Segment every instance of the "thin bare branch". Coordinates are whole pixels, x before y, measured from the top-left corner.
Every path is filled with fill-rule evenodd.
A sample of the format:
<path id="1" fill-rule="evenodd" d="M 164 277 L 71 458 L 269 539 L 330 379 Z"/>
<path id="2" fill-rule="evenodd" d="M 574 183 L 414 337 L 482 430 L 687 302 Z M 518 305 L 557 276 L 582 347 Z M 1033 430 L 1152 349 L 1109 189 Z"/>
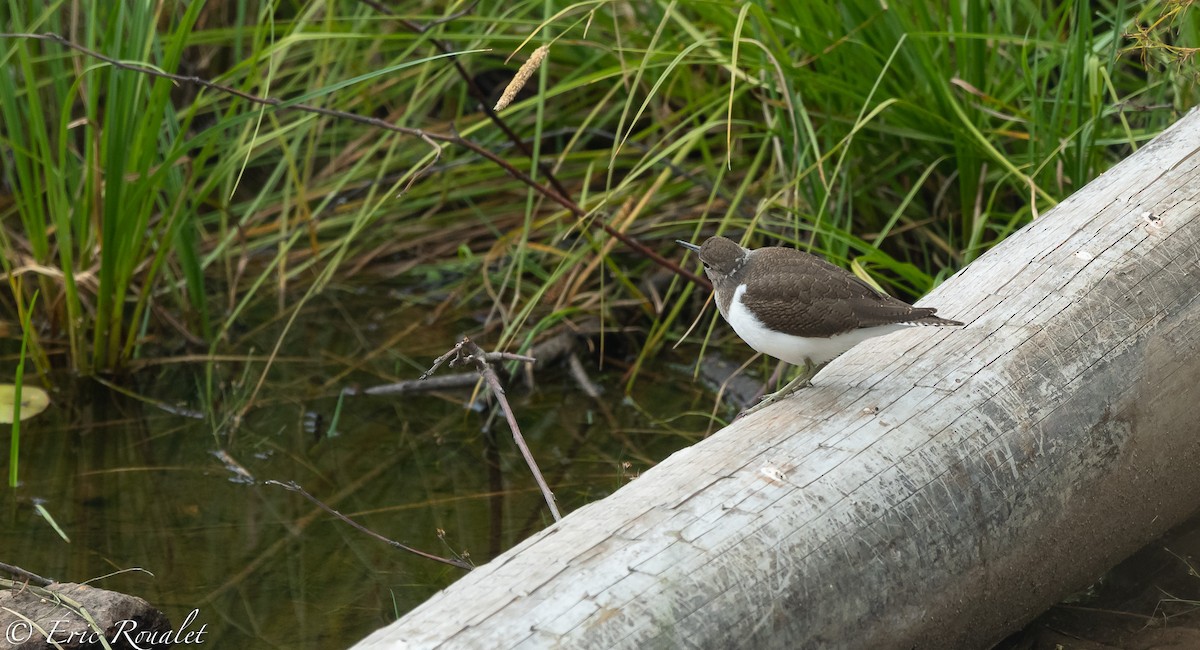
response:
<path id="1" fill-rule="evenodd" d="M 407 380 L 362 388 L 358 387 L 346 387 L 342 392 L 347 395 L 396 395 L 423 392 L 470 388 L 478 383 L 480 377 L 474 372 L 464 372 L 434 377 L 422 377 L 415 380 Z"/>
<path id="2" fill-rule="evenodd" d="M 487 352 L 485 355 L 486 360 L 490 362 L 499 361 L 519 361 L 527 363 L 536 363 L 537 359 L 532 356 L 523 355 L 506 352 Z"/>
<path id="3" fill-rule="evenodd" d="M 466 339 L 462 340 L 447 352 L 435 359 L 429 370 L 420 375 L 419 380 L 423 380 L 427 379 L 432 375 L 447 361 L 458 356 L 461 352 L 463 343 Z"/>
<path id="4" fill-rule="evenodd" d="M 48 579 L 19 567 L 5 563 L 0 562 L 0 572 L 7 573 L 11 575 L 18 576 L 30 582 L 44 587 L 55 583 L 53 580 Z"/>
<path id="5" fill-rule="evenodd" d="M 386 537 L 358 523 L 330 507 L 309 493 L 301 486 L 293 481 L 284 482 L 272 480 L 266 480 L 265 484 L 278 486 L 290 491 L 298 493 L 323 510 L 336 517 L 363 533 L 398 549 L 432 560 L 445 564 L 467 570 L 472 570 L 474 565 L 456 558 L 446 558 L 419 550 Z"/>
<path id="6" fill-rule="evenodd" d="M 561 515 L 556 505 L 554 497 L 539 468 L 520 430 L 499 379 L 489 362 L 490 355 L 467 337 L 463 337 L 452 349 L 438 358 L 430 369 L 422 377 L 430 375 L 449 358 L 451 367 L 470 363 L 487 383 L 500 405 L 516 444 L 531 471 L 556 522 L 561 520 Z M 530 358 L 501 353 L 499 358 L 513 358 L 524 361 L 534 361 Z"/>

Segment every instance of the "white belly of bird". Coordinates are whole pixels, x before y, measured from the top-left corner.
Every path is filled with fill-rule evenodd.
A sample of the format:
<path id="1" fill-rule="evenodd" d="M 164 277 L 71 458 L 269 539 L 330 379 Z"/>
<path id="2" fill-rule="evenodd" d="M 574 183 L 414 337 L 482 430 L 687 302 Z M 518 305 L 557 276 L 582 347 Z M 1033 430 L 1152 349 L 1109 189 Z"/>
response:
<path id="1" fill-rule="evenodd" d="M 854 346 L 868 339 L 912 327 L 908 324 L 897 324 L 858 329 L 826 338 L 796 336 L 770 330 L 742 304 L 741 298 L 745 291 L 745 285 L 739 285 L 730 304 L 727 320 L 742 340 L 755 350 L 798 366 L 804 366 L 808 362 L 818 365 L 828 362 Z"/>

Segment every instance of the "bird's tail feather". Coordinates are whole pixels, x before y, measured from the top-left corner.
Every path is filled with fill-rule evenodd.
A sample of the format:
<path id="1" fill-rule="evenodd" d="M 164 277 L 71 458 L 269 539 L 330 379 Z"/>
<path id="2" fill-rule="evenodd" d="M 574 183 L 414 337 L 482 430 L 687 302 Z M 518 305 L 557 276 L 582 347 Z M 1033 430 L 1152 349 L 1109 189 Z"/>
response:
<path id="1" fill-rule="evenodd" d="M 909 321 L 910 324 L 925 326 L 963 326 L 962 322 L 935 316 L 936 309 L 931 308 L 927 308 L 928 312 L 926 316 Z"/>

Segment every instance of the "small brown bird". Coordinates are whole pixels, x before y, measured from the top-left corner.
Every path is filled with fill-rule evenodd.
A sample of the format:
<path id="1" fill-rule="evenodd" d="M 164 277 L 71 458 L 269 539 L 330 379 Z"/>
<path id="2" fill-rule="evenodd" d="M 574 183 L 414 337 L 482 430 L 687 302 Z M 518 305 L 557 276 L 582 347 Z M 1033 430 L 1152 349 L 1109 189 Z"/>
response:
<path id="1" fill-rule="evenodd" d="M 864 340 L 914 326 L 962 326 L 960 322 L 935 316 L 936 309 L 913 307 L 877 290 L 849 272 L 813 255 L 792 248 L 770 247 L 749 250 L 724 237 L 717 236 L 707 239 L 701 246 L 678 240 L 678 244 L 697 253 L 707 275 L 712 282 L 719 311 L 743 341 L 755 350 L 803 368 L 804 372 L 778 392 L 768 395 L 746 413 L 755 411 L 804 387 L 823 365 Z"/>

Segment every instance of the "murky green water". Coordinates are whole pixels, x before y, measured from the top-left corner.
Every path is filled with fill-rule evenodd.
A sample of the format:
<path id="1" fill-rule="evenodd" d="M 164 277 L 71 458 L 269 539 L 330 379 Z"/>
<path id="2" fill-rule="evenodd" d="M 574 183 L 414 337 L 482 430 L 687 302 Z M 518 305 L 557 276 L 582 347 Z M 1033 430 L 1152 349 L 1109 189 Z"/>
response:
<path id="1" fill-rule="evenodd" d="M 21 487 L 7 492 L 0 534 L 0 560 L 61 581 L 93 581 L 94 586 L 141 596 L 164 611 L 176 626 L 197 607 L 196 625 L 207 624 L 209 647 L 331 648 L 345 646 L 397 617 L 461 575 L 461 570 L 400 552 L 341 523 L 297 495 L 262 481 L 295 481 L 326 503 L 387 537 L 434 554 L 466 556 L 479 564 L 547 525 L 550 515 L 502 420 L 463 407 L 468 392 L 345 397 L 337 414 L 340 389 L 414 378 L 457 340 L 457 332 L 423 320 L 429 309 L 410 306 L 380 311 L 378 298 L 334 291 L 305 310 L 239 427 L 230 419 L 248 400 L 264 363 L 231 360 L 217 365 L 214 415 L 199 419 L 116 393 L 91 380 L 59 381 L 50 410 L 25 423 L 20 448 Z M 680 371 L 686 359 L 682 356 L 649 367 L 634 399 L 623 400 L 619 371 L 592 375 L 607 391 L 601 401 L 585 397 L 562 365 L 537 373 L 535 389 L 512 386 L 509 397 L 527 440 L 565 512 L 605 496 L 672 451 L 697 441 L 709 423 L 699 413 L 708 413 L 713 400 Z M 204 363 L 152 363 L 121 383 L 144 397 L 203 413 Z M 262 357 L 282 330 L 281 318 L 232 342 L 236 348 Z M 39 502 L 71 539 L 65 542 L 33 507 Z M 254 477 L 252 481 L 231 468 L 234 462 Z M 5 426 L 0 442 L 7 451 L 9 435 Z"/>
<path id="2" fill-rule="evenodd" d="M 395 550 L 333 518 L 301 497 L 264 481 L 295 481 L 326 503 L 385 536 L 436 555 L 466 557 L 479 565 L 549 524 L 550 515 L 502 419 L 464 408 L 469 390 L 387 396 L 340 396 L 345 387 L 365 388 L 416 377 L 477 321 L 426 320 L 434 308 L 401 297 L 332 290 L 304 310 L 243 420 L 234 418 L 249 400 L 284 320 L 263 308 L 245 321 L 267 323 L 234 333 L 230 346 L 256 359 L 232 358 L 214 365 L 212 404 L 205 404 L 205 363 L 180 361 L 177 350 L 117 382 L 144 399 L 121 395 L 95 381 L 57 377 L 51 409 L 24 424 L 20 452 L 21 487 L 5 491 L 0 529 L 0 560 L 61 581 L 91 581 L 94 586 L 141 596 L 164 611 L 176 627 L 198 609 L 192 628 L 205 625 L 208 648 L 343 648 L 412 608 L 464 572 Z M 714 397 L 690 380 L 687 345 L 646 366 L 632 398 L 623 398 L 621 358 L 610 359 L 607 371 L 597 373 L 593 357 L 583 362 L 606 393 L 599 400 L 587 397 L 562 364 L 537 372 L 532 390 L 516 381 L 508 393 L 520 425 L 564 513 L 606 496 L 667 455 L 703 437 Z M 1114 638 L 1102 616 L 1153 618 L 1163 605 L 1155 585 L 1170 584 L 1174 596 L 1194 599 L 1200 586 L 1186 571 L 1188 557 L 1199 550 L 1196 518 L 1112 573 L 1125 578 L 1121 590 L 1105 589 L 1108 605 L 1091 613 L 1080 603 L 1053 609 L 1003 646 L 1023 648 L 1068 610 L 1082 616 L 1077 635 Z M 34 505 L 41 504 L 71 540 L 64 541 Z M 8 426 L 2 426 L 0 444 L 7 467 Z M 1192 617 L 1180 633 L 1200 628 Z M 1167 567 L 1151 576 L 1154 561 Z"/>

